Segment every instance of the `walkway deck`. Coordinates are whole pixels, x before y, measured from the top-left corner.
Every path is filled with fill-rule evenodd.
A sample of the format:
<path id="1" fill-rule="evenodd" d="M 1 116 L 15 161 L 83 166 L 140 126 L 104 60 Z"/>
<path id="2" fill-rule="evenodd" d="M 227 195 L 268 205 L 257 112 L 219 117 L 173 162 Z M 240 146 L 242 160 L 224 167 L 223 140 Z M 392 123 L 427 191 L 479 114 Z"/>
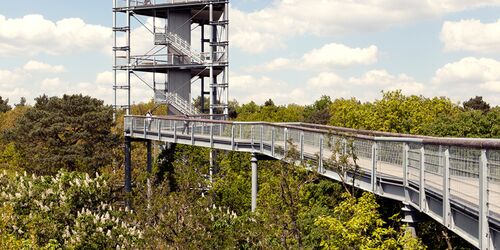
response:
<path id="1" fill-rule="evenodd" d="M 226 150 L 257 153 L 282 161 L 292 145 L 298 152 L 298 157 L 311 166 L 316 166 L 321 175 L 339 181 L 339 174 L 328 166 L 328 162 L 334 152 L 341 154 L 354 150 L 361 174 L 354 184 L 360 188 L 378 195 L 408 203 L 420 211 L 427 214 L 477 247 L 483 249 L 500 249 L 500 140 L 435 138 L 384 133 L 369 131 L 359 131 L 330 127 L 295 124 L 280 124 L 253 122 L 232 122 L 196 119 L 184 119 L 173 117 L 154 117 L 150 120 L 140 116 L 126 116 L 125 121 L 125 136 L 132 138 L 184 144 Z M 348 180 L 352 174 L 346 173 Z"/>

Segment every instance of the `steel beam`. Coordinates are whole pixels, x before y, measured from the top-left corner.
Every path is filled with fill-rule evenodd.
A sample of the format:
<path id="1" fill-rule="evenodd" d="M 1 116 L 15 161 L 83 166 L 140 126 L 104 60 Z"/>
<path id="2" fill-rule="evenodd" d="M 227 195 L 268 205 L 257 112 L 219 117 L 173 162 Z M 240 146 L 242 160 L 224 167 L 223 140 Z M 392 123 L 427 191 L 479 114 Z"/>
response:
<path id="1" fill-rule="evenodd" d="M 152 194 L 151 185 L 152 164 L 152 144 L 151 140 L 147 140 L 146 143 L 147 154 L 146 169 L 148 174 L 147 179 L 147 194 L 148 210 L 150 207 L 150 203 Z"/>
<path id="2" fill-rule="evenodd" d="M 403 217 L 402 222 L 407 224 L 407 229 L 415 239 L 417 237 L 416 230 L 417 214 L 415 210 L 408 202 L 403 202 L 403 206 L 401 210 L 403 214 Z"/>
<path id="3" fill-rule="evenodd" d="M 127 195 L 131 195 L 130 194 L 132 190 L 132 178 L 131 173 L 132 175 L 131 156 L 131 150 L 132 150 L 131 146 L 131 142 L 130 138 L 126 137 L 125 138 L 124 147 L 125 153 L 125 157 L 124 168 L 125 166 L 124 173 L 124 188 Z M 131 206 L 131 202 L 130 197 L 126 197 L 126 206 L 130 208 Z"/>

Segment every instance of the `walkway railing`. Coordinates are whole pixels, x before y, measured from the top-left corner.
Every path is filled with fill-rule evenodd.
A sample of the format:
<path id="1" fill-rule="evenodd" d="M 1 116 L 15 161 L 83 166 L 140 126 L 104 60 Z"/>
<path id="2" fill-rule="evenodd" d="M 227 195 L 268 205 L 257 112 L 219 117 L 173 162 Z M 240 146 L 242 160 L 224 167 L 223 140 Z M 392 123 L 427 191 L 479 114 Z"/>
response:
<path id="1" fill-rule="evenodd" d="M 257 122 L 234 122 L 192 119 L 184 119 L 177 117 L 155 117 L 151 120 L 138 116 L 126 116 L 125 121 L 126 136 L 229 150 L 258 153 L 282 160 L 293 145 L 297 150 L 298 157 L 311 166 L 317 166 L 319 173 L 330 178 L 340 180 L 339 174 L 328 163 L 333 154 L 352 152 L 357 156 L 357 163 L 360 168 L 360 176 L 355 185 L 363 189 L 385 197 L 407 202 L 422 212 L 427 214 L 478 247 L 489 243 L 496 244 L 493 237 L 500 237 L 500 139 L 468 139 L 440 138 L 406 135 L 304 124 L 281 124 Z M 344 173 L 346 179 L 352 181 L 352 173 Z M 331 149 L 334 143 L 340 151 Z"/>
<path id="2" fill-rule="evenodd" d="M 180 37 L 176 34 L 166 31 L 168 32 L 162 33 L 155 33 L 155 45 L 164 45 L 168 44 L 172 46 L 172 48 L 192 59 L 193 62 L 200 64 L 204 63 L 206 61 L 206 57 L 205 57 L 199 52 L 194 51 L 191 47 L 190 43 Z"/>

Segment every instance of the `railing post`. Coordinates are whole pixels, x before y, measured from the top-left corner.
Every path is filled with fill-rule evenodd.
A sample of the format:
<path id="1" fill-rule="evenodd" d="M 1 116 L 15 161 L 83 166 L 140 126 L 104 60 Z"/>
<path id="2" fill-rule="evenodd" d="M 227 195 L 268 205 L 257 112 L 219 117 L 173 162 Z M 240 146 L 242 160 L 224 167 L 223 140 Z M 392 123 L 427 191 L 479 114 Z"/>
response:
<path id="1" fill-rule="evenodd" d="M 377 148 L 378 146 L 376 141 L 374 141 L 372 145 L 372 160 L 371 179 L 371 188 L 373 193 L 376 193 L 377 189 L 377 176 L 376 178 L 377 172 L 377 160 L 378 156 L 377 153 Z"/>
<path id="2" fill-rule="evenodd" d="M 213 129 L 213 125 L 211 122 L 210 127 L 210 148 L 213 148 L 214 146 L 214 138 L 213 131 L 214 133 Z"/>
<path id="3" fill-rule="evenodd" d="M 320 135 L 319 140 L 319 169 L 320 173 L 324 173 L 323 160 L 323 149 L 324 139 L 323 135 Z"/>
<path id="4" fill-rule="evenodd" d="M 408 202 L 410 201 L 410 197 L 408 187 L 408 175 L 409 155 L 409 147 L 408 143 L 404 143 L 403 148 L 403 184 L 405 197 L 405 201 Z"/>
<path id="5" fill-rule="evenodd" d="M 451 228 L 452 225 L 451 218 L 450 193 L 450 159 L 449 148 L 446 148 L 444 155 L 443 178 L 443 223 L 446 227 Z"/>
<path id="6" fill-rule="evenodd" d="M 425 186 L 425 148 L 423 144 L 422 145 L 420 149 L 420 165 L 419 192 L 419 196 L 420 200 L 419 201 L 419 205 L 420 211 L 425 212 L 427 211 L 426 201 Z"/>
<path id="7" fill-rule="evenodd" d="M 194 130 L 195 132 L 195 123 L 197 122 L 192 122 L 191 125 L 191 144 L 194 145 L 195 145 Z"/>
<path id="8" fill-rule="evenodd" d="M 264 146 L 263 148 L 264 143 L 263 138 L 264 140 L 264 125 L 261 125 L 260 128 L 260 151 L 263 152 L 264 150 Z"/>
<path id="9" fill-rule="evenodd" d="M 157 122 L 157 128 L 158 136 L 158 140 L 161 140 L 161 126 L 162 120 L 158 119 L 156 120 Z"/>
<path id="10" fill-rule="evenodd" d="M 273 158 L 275 155 L 275 129 L 276 128 L 272 127 L 271 136 L 271 154 Z"/>
<path id="11" fill-rule="evenodd" d="M 234 124 L 231 124 L 231 148 L 234 152 L 235 148 L 235 129 Z"/>
<path id="12" fill-rule="evenodd" d="M 288 128 L 285 128 L 284 131 L 284 156 L 285 158 L 288 150 Z"/>
<path id="13" fill-rule="evenodd" d="M 174 121 L 173 123 L 174 133 L 174 143 L 177 143 L 177 127 L 176 123 L 178 122 Z"/>
<path id="14" fill-rule="evenodd" d="M 135 118 L 131 118 L 131 129 L 130 134 L 132 135 L 134 133 L 135 125 Z"/>
<path id="15" fill-rule="evenodd" d="M 147 128 L 146 123 L 147 125 L 147 119 L 144 119 L 144 138 L 146 138 L 147 134 Z"/>
<path id="16" fill-rule="evenodd" d="M 304 133 L 302 130 L 300 133 L 300 157 L 303 162 L 304 159 Z"/>
<path id="17" fill-rule="evenodd" d="M 253 136 L 254 132 L 254 125 L 251 125 L 250 133 L 251 145 L 252 149 L 254 149 L 254 134 Z"/>
<path id="18" fill-rule="evenodd" d="M 479 240 L 479 249 L 489 249 L 489 239 L 490 235 L 489 235 L 488 210 L 488 165 L 487 152 L 484 148 L 481 152 L 479 164 Z"/>
<path id="19" fill-rule="evenodd" d="M 242 132 L 242 124 L 239 124 L 239 139 L 242 139 L 242 135 L 243 137 Z"/>

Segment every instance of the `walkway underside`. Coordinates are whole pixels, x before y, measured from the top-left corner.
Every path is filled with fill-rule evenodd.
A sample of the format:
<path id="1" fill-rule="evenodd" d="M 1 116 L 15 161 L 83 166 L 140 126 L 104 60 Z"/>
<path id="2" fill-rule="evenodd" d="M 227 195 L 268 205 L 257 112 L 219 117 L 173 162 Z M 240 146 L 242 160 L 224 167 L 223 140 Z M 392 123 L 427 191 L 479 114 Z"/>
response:
<path id="1" fill-rule="evenodd" d="M 231 122 L 208 120 L 184 119 L 177 117 L 154 117 L 149 120 L 140 116 L 126 116 L 125 121 L 125 136 L 132 139 L 149 140 L 190 145 L 233 151 L 256 153 L 282 161 L 292 146 L 298 150 L 298 158 L 312 167 L 317 167 L 319 173 L 328 178 L 338 181 L 345 179 L 352 183 L 352 173 L 345 173 L 344 178 L 340 178 L 339 172 L 329 167 L 328 162 L 334 151 L 338 154 L 346 153 L 351 150 L 359 158 L 356 162 L 360 169 L 355 181 L 355 186 L 384 197 L 408 203 L 415 209 L 428 215 L 477 247 L 483 249 L 500 249 L 500 140 L 435 138 L 355 130 L 307 124 L 291 124 Z M 337 145 L 337 150 L 332 150 L 331 144 Z"/>

